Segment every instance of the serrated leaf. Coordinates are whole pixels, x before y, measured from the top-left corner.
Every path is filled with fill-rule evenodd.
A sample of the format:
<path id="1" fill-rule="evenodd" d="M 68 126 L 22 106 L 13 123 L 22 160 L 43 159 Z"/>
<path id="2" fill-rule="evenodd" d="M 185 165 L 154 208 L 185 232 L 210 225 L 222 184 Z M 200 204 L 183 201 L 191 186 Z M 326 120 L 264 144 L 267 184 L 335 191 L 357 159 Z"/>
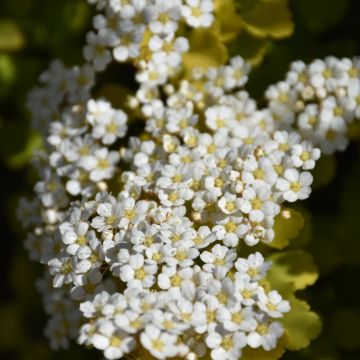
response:
<path id="1" fill-rule="evenodd" d="M 288 6 L 288 0 L 274 0 L 272 1 L 265 1 L 257 2 L 256 5 L 245 11 L 240 12 L 244 22 L 245 28 L 251 35 L 262 38 L 269 36 L 277 39 L 289 36 L 293 33 L 294 25 L 291 18 L 292 16 Z"/>
<path id="2" fill-rule="evenodd" d="M 203 68 L 218 66 L 224 64 L 227 60 L 227 49 L 221 41 L 219 33 L 217 33 L 212 29 L 196 29 L 191 33 L 190 38 L 190 51 L 184 54 L 183 61 L 186 71 L 194 67 L 205 67 Z"/>
<path id="3" fill-rule="evenodd" d="M 243 24 L 241 16 L 236 12 L 236 8 L 233 0 L 219 0 L 215 2 L 215 27 L 218 27 L 221 39 L 223 42 L 227 42 L 233 40 L 241 30 L 243 28 Z"/>
<path id="4" fill-rule="evenodd" d="M 314 284 L 318 277 L 318 273 L 311 256 L 303 250 L 291 250 L 271 255 L 268 259 L 272 262 L 272 266 L 268 274 L 267 279 L 270 283 L 272 288 L 275 289 L 285 296 L 294 293 L 295 291 L 303 289 L 310 285 Z"/>
<path id="5" fill-rule="evenodd" d="M 282 210 L 280 214 L 276 216 L 274 226 L 275 237 L 272 242 L 268 243 L 270 247 L 278 249 L 282 249 L 289 245 L 289 240 L 297 236 L 304 225 L 304 220 L 302 214 L 294 210 L 289 208 L 289 209 Z"/>
<path id="6" fill-rule="evenodd" d="M 297 299 L 294 295 L 287 299 L 290 301 L 291 310 L 280 320 L 283 324 L 286 332 L 288 341 L 285 347 L 290 350 L 299 350 L 308 347 L 311 341 L 315 339 L 320 334 L 322 326 L 319 316 L 314 312 L 310 310 L 310 306 L 304 301 Z"/>

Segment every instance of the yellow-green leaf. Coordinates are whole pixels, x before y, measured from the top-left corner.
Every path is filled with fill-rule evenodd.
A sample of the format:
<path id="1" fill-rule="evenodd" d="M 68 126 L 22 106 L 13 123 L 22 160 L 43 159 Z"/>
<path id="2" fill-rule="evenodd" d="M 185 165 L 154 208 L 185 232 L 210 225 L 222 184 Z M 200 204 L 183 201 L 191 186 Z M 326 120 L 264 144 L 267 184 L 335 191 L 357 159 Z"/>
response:
<path id="1" fill-rule="evenodd" d="M 294 25 L 291 18 L 291 13 L 289 9 L 287 0 L 281 0 L 263 1 L 265 0 L 259 2 L 248 10 L 241 13 L 245 25 L 245 29 L 252 35 L 260 38 L 268 36 L 275 38 L 283 38 L 291 35 L 294 29 Z"/>
<path id="2" fill-rule="evenodd" d="M 297 236 L 304 225 L 304 220 L 302 214 L 292 209 L 284 209 L 275 219 L 274 230 L 275 234 L 275 238 L 272 242 L 268 243 L 269 246 L 278 249 L 282 249 L 289 244 L 289 240 Z"/>
<path id="3" fill-rule="evenodd" d="M 20 29 L 17 24 L 12 21 L 8 20 L 0 20 L 0 51 L 15 51 L 20 49 L 24 46 L 25 40 L 23 35 Z"/>
<path id="4" fill-rule="evenodd" d="M 271 255 L 268 260 L 272 261 L 272 266 L 268 274 L 267 279 L 270 283 L 272 288 L 277 290 L 283 295 L 291 294 L 298 290 L 303 289 L 310 285 L 314 284 L 318 277 L 318 273 L 311 256 L 303 250 L 291 250 Z"/>
<path id="5" fill-rule="evenodd" d="M 285 314 L 281 321 L 283 323 L 287 336 L 288 341 L 285 347 L 290 350 L 299 350 L 307 347 L 313 339 L 314 339 L 320 334 L 322 326 L 319 316 L 314 312 L 310 310 L 310 306 L 304 301 L 297 299 L 294 295 L 288 299 L 290 302 L 291 310 Z"/>
<path id="6" fill-rule="evenodd" d="M 227 60 L 227 49 L 221 41 L 219 33 L 217 33 L 212 29 L 196 29 L 191 33 L 190 38 L 190 51 L 185 54 L 183 60 L 186 71 L 194 67 L 212 67 L 224 64 Z"/>
<path id="7" fill-rule="evenodd" d="M 233 40 L 241 30 L 243 26 L 242 18 L 236 11 L 235 5 L 233 0 L 216 0 L 215 3 L 215 26 L 219 28 L 220 37 L 223 42 L 227 42 Z"/>

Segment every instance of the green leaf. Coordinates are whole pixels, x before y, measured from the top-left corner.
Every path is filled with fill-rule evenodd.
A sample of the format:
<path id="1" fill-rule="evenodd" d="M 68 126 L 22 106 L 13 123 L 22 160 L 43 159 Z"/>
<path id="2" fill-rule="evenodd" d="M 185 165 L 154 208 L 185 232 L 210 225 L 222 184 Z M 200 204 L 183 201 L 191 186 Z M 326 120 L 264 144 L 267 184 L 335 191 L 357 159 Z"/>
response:
<path id="1" fill-rule="evenodd" d="M 236 11 L 235 5 L 233 0 L 219 0 L 215 2 L 215 27 L 218 27 L 221 39 L 223 42 L 227 42 L 233 40 L 241 30 L 243 26 L 242 18 Z"/>
<path id="2" fill-rule="evenodd" d="M 318 273 L 311 256 L 303 250 L 292 250 L 290 251 L 285 251 L 271 255 L 268 259 L 272 262 L 272 266 L 268 274 L 267 279 L 270 283 L 272 288 L 275 289 L 285 296 L 293 293 L 298 290 L 302 290 L 308 286 L 314 284 L 318 277 Z"/>
<path id="3" fill-rule="evenodd" d="M 23 35 L 20 29 L 17 24 L 12 21 L 8 20 L 0 20 L 0 51 L 15 51 L 20 49 L 25 45 L 25 40 Z"/>
<path id="4" fill-rule="evenodd" d="M 272 248 L 281 249 L 289 245 L 289 240 L 297 236 L 304 225 L 304 220 L 301 213 L 289 208 L 282 210 L 280 214 L 275 218 L 275 222 L 274 227 L 275 237 L 273 241 L 267 244 Z"/>
<path id="5" fill-rule="evenodd" d="M 311 341 L 315 339 L 320 334 L 322 326 L 319 316 L 314 312 L 310 310 L 310 306 L 304 301 L 297 299 L 294 295 L 287 299 L 290 301 L 291 310 L 280 320 L 283 324 L 286 332 L 288 341 L 285 347 L 290 350 L 299 350 L 308 347 Z"/>
<path id="6" fill-rule="evenodd" d="M 293 33 L 294 27 L 291 17 L 291 13 L 288 7 L 288 0 L 273 0 L 269 1 L 262 0 L 264 1 L 257 2 L 256 5 L 245 11 L 241 12 L 242 17 L 245 25 L 245 29 L 252 35 L 256 37 L 263 38 L 269 36 L 277 39 L 287 37 Z"/>
<path id="7" fill-rule="evenodd" d="M 196 29 L 191 33 L 190 38 L 190 51 L 184 54 L 183 60 L 186 71 L 194 67 L 205 67 L 203 68 L 218 66 L 224 64 L 227 60 L 227 49 L 221 41 L 219 33 L 216 32 L 212 29 Z"/>

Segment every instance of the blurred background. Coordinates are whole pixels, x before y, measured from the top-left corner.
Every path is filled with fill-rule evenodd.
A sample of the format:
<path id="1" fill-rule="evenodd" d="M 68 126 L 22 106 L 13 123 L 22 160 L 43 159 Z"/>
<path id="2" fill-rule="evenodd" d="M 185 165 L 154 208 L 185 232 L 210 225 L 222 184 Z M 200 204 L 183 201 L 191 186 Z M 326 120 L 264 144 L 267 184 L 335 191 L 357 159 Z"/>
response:
<path id="1" fill-rule="evenodd" d="M 74 345 L 70 351 L 55 353 L 50 351 L 42 332 L 47 318 L 43 313 L 41 301 L 34 284 L 41 271 L 41 265 L 30 263 L 22 244 L 23 234 L 14 214 L 19 196 L 30 194 L 36 177 L 31 169 L 30 160 L 32 152 L 40 143 L 39 136 L 30 129 L 29 115 L 25 107 L 27 92 L 34 86 L 41 71 L 45 69 L 52 59 L 60 58 L 67 66 L 82 62 L 81 50 L 86 32 L 91 28 L 92 9 L 82 0 L 46 1 L 42 0 L 0 0 L 0 181 L 1 186 L 0 285 L 0 359 L 89 359 L 90 353 Z M 310 199 L 301 205 L 301 210 L 306 216 L 306 224 L 298 238 L 291 242 L 290 248 L 301 246 L 311 253 L 319 269 L 320 277 L 316 284 L 300 294 L 323 319 L 323 333 L 306 349 L 300 352 L 284 354 L 284 359 L 326 359 L 353 360 L 360 359 L 360 292 L 358 288 L 360 273 L 360 132 L 358 127 L 351 130 L 352 143 L 344 153 L 322 159 L 315 173 L 315 189 Z M 308 61 L 328 55 L 349 57 L 360 54 L 360 28 L 359 24 L 360 2 L 355 0 L 289 0 L 295 27 L 293 35 L 287 39 L 275 42 L 267 38 L 262 40 L 254 39 L 239 49 L 245 57 L 252 57 L 256 51 L 261 51 L 262 63 L 253 71 L 247 88 L 252 96 L 261 103 L 264 89 L 270 84 L 282 79 L 291 61 L 298 59 Z M 95 358 L 101 358 L 97 352 Z"/>

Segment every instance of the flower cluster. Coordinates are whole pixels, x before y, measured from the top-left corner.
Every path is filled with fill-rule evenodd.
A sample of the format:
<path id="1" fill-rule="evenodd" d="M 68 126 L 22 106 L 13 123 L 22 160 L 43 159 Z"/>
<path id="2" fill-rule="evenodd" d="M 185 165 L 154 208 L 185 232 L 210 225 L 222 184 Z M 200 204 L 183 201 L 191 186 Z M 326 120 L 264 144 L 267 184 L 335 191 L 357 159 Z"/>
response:
<path id="1" fill-rule="evenodd" d="M 87 44 L 84 48 L 84 57 L 98 71 L 103 71 L 112 59 L 119 62 L 131 60 L 135 62 L 139 69 L 136 78 L 140 83 L 145 83 L 149 86 L 163 85 L 181 63 L 183 53 L 187 51 L 189 47 L 188 39 L 183 36 L 176 36 L 177 29 L 186 25 L 192 28 L 209 27 L 213 20 L 213 0 L 158 0 L 154 1 L 144 0 L 116 0 L 112 1 L 97 1 L 97 8 L 103 10 L 104 14 L 95 15 L 93 23 L 96 31 L 87 34 Z"/>
<path id="2" fill-rule="evenodd" d="M 270 109 L 275 117 L 288 126 L 295 127 L 299 133 L 326 154 L 331 154 L 338 150 L 344 150 L 348 144 L 347 133 L 349 125 L 360 117 L 360 61 L 357 57 L 352 60 L 347 58 L 339 59 L 332 57 L 328 57 L 323 60 L 318 59 L 307 65 L 302 61 L 293 62 L 285 80 L 268 88 L 266 95 Z"/>
<path id="3" fill-rule="evenodd" d="M 25 243 L 32 259 L 46 265 L 44 278 L 38 284 L 50 319 L 46 331 L 53 348 L 67 348 L 69 339 L 103 350 L 105 358 L 114 359 L 145 349 L 158 359 L 179 356 L 193 360 L 209 354 L 214 359 L 237 360 L 245 347 L 273 350 L 284 333 L 281 317 L 290 310 L 290 305 L 265 279 L 270 265 L 259 252 L 241 258 L 242 247 L 271 242 L 274 238 L 274 223 L 285 203 L 306 199 L 311 193 L 312 170 L 320 156 L 320 149 L 329 152 L 343 147 L 338 140 L 328 146 L 328 138 L 338 139 L 344 136 L 347 110 L 352 106 L 352 119 L 356 114 L 356 90 L 359 86 L 355 60 L 336 60 L 316 61 L 308 67 L 301 63 L 294 63 L 286 81 L 269 88 L 266 94 L 270 105 L 262 110 L 243 88 L 251 68 L 241 57 L 233 57 L 227 65 L 207 68 L 194 68 L 184 76 L 182 72 L 182 54 L 190 48 L 187 38 L 175 34 L 188 31 L 188 27 L 209 27 L 213 19 L 213 4 L 211 0 L 91 0 L 102 12 L 94 17 L 95 32 L 89 32 L 84 50 L 85 65 L 68 69 L 56 60 L 40 78 L 43 86 L 30 93 L 29 103 L 34 125 L 44 136 L 44 149 L 36 154 L 34 163 L 41 179 L 35 185 L 36 198 L 32 201 L 21 200 L 18 217 L 29 231 Z M 104 70 L 112 60 L 128 61 L 137 68 L 138 91 L 124 104 L 126 111 L 116 108 L 104 97 L 94 98 L 92 92 L 96 73 Z M 134 119 L 142 121 L 140 136 L 128 136 L 128 128 L 132 129 Z"/>

